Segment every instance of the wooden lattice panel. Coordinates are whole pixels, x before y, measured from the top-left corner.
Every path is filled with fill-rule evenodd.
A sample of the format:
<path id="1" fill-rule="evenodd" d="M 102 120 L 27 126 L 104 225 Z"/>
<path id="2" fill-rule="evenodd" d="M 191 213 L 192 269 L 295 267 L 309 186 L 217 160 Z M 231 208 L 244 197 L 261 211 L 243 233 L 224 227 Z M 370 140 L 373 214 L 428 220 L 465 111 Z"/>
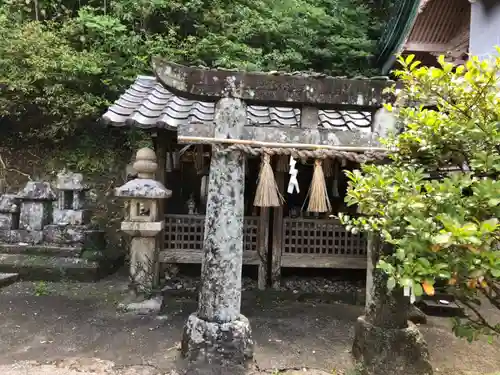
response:
<path id="1" fill-rule="evenodd" d="M 303 254 L 320 255 L 343 256 L 353 257 L 358 256 L 362 257 L 366 256 L 366 240 L 364 236 L 360 234 L 355 235 L 348 233 L 340 222 L 333 220 L 307 219 L 298 218 L 285 218 L 283 230 L 283 254 Z"/>
<path id="2" fill-rule="evenodd" d="M 258 233 L 258 227 L 259 217 L 244 217 L 244 241 L 243 243 L 244 247 L 244 251 L 257 251 Z"/>
<path id="3" fill-rule="evenodd" d="M 188 251 L 201 251 L 203 247 L 204 221 L 205 217 L 202 215 L 166 215 L 165 220 L 165 250 L 173 250 L 177 251 L 181 250 Z"/>
<path id="4" fill-rule="evenodd" d="M 205 220 L 205 215 L 169 215 L 165 215 L 165 250 L 182 251 L 201 251 L 203 248 L 203 240 Z M 257 251 L 258 221 L 259 217 L 244 217 L 244 251 Z"/>

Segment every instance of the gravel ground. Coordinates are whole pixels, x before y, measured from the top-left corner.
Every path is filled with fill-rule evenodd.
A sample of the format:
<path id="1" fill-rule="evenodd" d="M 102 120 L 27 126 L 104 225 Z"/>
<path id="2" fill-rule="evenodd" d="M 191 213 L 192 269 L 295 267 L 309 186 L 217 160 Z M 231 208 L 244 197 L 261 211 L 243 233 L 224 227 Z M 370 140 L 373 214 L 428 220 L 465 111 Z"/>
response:
<path id="1" fill-rule="evenodd" d="M 40 283 L 20 282 L 0 290 L 0 375 L 175 375 L 177 350 L 183 326 L 189 314 L 196 310 L 196 297 L 173 294 L 166 296 L 164 316 L 138 316 L 117 311 L 117 306 L 126 296 L 127 278 L 115 277 L 95 283 Z M 282 293 L 271 293 L 248 290 L 243 295 L 242 312 L 251 320 L 256 344 L 255 360 L 260 371 L 243 372 L 230 370 L 200 369 L 185 375 L 256 375 L 273 374 L 300 375 L 356 375 L 345 370 L 352 367 L 350 348 L 352 344 L 353 323 L 362 312 L 362 306 L 338 303 L 324 303 L 320 301 L 282 298 Z M 436 375 L 494 375 L 500 368 L 500 341 L 491 344 L 481 341 L 470 344 L 452 335 L 449 318 L 430 317 L 428 324 L 420 327 L 428 343 Z M 326 278 L 302 278 L 290 277 L 283 280 L 283 290 L 300 292 L 360 290 L 363 284 L 341 282 Z M 175 289 L 196 288 L 196 277 L 171 277 L 171 284 Z M 327 372 L 300 370 L 302 366 L 323 369 Z M 255 283 L 245 278 L 245 287 L 255 289 Z M 492 317 L 498 316 L 498 310 L 491 310 Z M 71 358 L 56 362 L 43 361 Z"/>
<path id="2" fill-rule="evenodd" d="M 168 372 L 164 372 L 152 366 L 117 366 L 114 362 L 95 358 L 71 358 L 55 362 L 43 363 L 29 361 L 19 362 L 13 365 L 5 366 L 0 366 L 0 373 L 3 375 L 241 375 L 273 375 L 279 372 L 275 371 L 244 370 L 231 368 L 223 369 L 219 368 L 213 369 L 181 370 L 183 371 L 172 370 Z M 279 371 L 281 375 L 333 375 L 320 370 L 305 369 L 298 369 Z M 338 372 L 334 375 L 344 375 L 344 372 Z"/>
<path id="3" fill-rule="evenodd" d="M 323 277 L 289 277 L 282 279 L 280 291 L 285 291 L 299 293 L 327 293 L 350 292 L 361 292 L 364 288 L 364 281 L 352 281 L 336 280 Z M 177 275 L 165 278 L 165 283 L 164 290 L 177 290 L 194 291 L 199 288 L 200 282 L 199 278 L 182 275 Z M 242 290 L 257 290 L 257 281 L 245 276 L 242 281 Z"/>

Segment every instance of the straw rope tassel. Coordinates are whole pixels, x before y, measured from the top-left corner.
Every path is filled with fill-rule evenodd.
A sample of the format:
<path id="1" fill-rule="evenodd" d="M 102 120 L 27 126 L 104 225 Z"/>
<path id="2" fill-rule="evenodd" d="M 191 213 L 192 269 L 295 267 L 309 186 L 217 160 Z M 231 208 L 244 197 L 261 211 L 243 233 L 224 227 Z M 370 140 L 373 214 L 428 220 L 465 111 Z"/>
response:
<path id="1" fill-rule="evenodd" d="M 311 185 L 308 193 L 309 197 L 309 202 L 307 210 L 309 212 L 315 212 L 322 213 L 331 211 L 331 204 L 328 196 L 324 173 L 323 174 L 322 162 L 320 159 L 316 159 L 315 162 L 313 175 Z"/>
<path id="2" fill-rule="evenodd" d="M 270 163 L 271 157 L 269 154 L 265 153 L 262 158 L 262 160 L 254 202 L 254 206 L 261 207 L 279 207 L 282 203 L 284 199 L 282 195 L 280 194 L 279 189 L 275 180 L 273 171 Z"/>
<path id="3" fill-rule="evenodd" d="M 338 186 L 338 182 L 340 171 L 340 164 L 337 162 L 335 162 L 333 168 L 333 174 L 332 195 L 335 199 L 336 198 L 340 197 Z"/>

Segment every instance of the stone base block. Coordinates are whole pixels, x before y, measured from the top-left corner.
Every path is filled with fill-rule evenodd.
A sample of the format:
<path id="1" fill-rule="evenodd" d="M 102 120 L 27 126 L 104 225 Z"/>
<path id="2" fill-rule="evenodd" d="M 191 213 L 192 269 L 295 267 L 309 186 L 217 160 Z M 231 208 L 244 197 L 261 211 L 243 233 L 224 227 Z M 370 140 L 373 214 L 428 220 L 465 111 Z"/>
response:
<path id="1" fill-rule="evenodd" d="M 86 229 L 85 227 L 77 226 L 73 226 L 69 225 L 63 226 L 55 224 L 45 225 L 43 232 L 44 236 L 44 242 L 50 244 L 62 244 L 67 245 L 76 244 L 80 244 L 84 242 L 85 231 Z"/>
<path id="2" fill-rule="evenodd" d="M 16 229 L 19 219 L 19 215 L 14 213 L 1 213 L 0 211 L 0 229 L 3 230 L 7 230 Z"/>
<path id="3" fill-rule="evenodd" d="M 83 210 L 61 209 L 57 209 L 57 208 L 53 210 L 53 222 L 57 224 L 64 225 L 84 225 L 90 223 L 91 213 L 89 210 Z"/>
<path id="4" fill-rule="evenodd" d="M 246 364 L 253 359 L 253 352 L 254 346 L 250 324 L 247 318 L 242 315 L 235 321 L 226 323 L 220 323 L 208 322 L 200 318 L 195 314 L 191 314 L 184 328 L 181 348 L 182 356 L 192 362 L 200 362 L 216 364 L 238 364 L 242 365 Z"/>
<path id="5" fill-rule="evenodd" d="M 408 320 L 415 324 L 427 324 L 427 315 L 421 310 L 416 306 L 412 304 L 410 307 L 410 310 L 408 316 Z"/>
<path id="6" fill-rule="evenodd" d="M 86 250 L 102 251 L 106 247 L 105 235 L 104 231 L 88 229 L 86 226 L 79 226 L 67 225 L 63 226 L 55 224 L 45 226 L 43 230 L 43 239 L 45 243 L 66 246 L 78 246 L 82 247 Z"/>
<path id="7" fill-rule="evenodd" d="M 427 345 L 422 335 L 416 326 L 410 322 L 408 327 L 404 329 L 388 329 L 374 326 L 366 320 L 365 316 L 360 316 L 355 325 L 355 335 L 352 352 L 357 365 L 362 374 L 367 375 L 431 375 L 433 371 L 431 364 Z"/>
<path id="8" fill-rule="evenodd" d="M 4 273 L 0 272 L 0 288 L 8 286 L 14 283 L 19 279 L 19 275 L 15 273 Z"/>
<path id="9" fill-rule="evenodd" d="M 49 281 L 72 280 L 85 282 L 96 281 L 114 272 L 118 265 L 106 264 L 79 258 L 71 257 L 63 257 L 45 254 L 35 255 L 27 253 L 1 253 L 2 249 L 0 246 L 0 272 L 9 273 L 17 273 L 22 280 L 31 280 L 35 281 L 42 280 Z"/>
<path id="10" fill-rule="evenodd" d="M 17 244 L 26 244 L 35 245 L 43 243 L 43 231 L 31 231 L 20 229 L 14 230 L 0 230 L 0 243 Z"/>

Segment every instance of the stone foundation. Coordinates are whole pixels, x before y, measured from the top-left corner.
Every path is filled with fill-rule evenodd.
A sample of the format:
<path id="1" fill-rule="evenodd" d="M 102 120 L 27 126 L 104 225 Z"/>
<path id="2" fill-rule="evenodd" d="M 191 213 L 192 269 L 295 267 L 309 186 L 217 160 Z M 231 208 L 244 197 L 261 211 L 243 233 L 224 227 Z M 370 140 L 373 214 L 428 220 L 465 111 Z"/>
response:
<path id="1" fill-rule="evenodd" d="M 184 328 L 181 350 L 183 357 L 187 358 L 190 362 L 198 362 L 224 364 L 226 362 L 233 364 L 239 364 L 243 365 L 249 362 L 253 357 L 254 346 L 250 324 L 248 320 L 245 316 L 241 315 L 234 321 L 226 323 L 222 323 L 208 322 L 200 318 L 195 314 L 191 314 Z"/>
<path id="2" fill-rule="evenodd" d="M 62 172 L 58 174 L 56 193 L 49 182 L 29 181 L 17 195 L 7 194 L 0 196 L 0 272 L 18 274 L 22 279 L 35 280 L 51 280 L 72 279 L 82 281 L 95 280 L 110 273 L 121 258 L 120 254 L 107 254 L 106 249 L 105 233 L 90 224 L 90 211 L 85 209 L 85 191 L 89 189 L 82 184 L 83 175 L 69 172 Z"/>
<path id="3" fill-rule="evenodd" d="M 365 316 L 360 316 L 355 325 L 355 335 L 352 352 L 355 360 L 362 374 L 367 375 L 432 375 L 433 371 L 430 362 L 428 348 L 423 336 L 415 325 L 409 321 L 407 328 L 400 329 L 396 328 L 391 329 L 377 327 L 373 325 L 366 320 Z"/>

